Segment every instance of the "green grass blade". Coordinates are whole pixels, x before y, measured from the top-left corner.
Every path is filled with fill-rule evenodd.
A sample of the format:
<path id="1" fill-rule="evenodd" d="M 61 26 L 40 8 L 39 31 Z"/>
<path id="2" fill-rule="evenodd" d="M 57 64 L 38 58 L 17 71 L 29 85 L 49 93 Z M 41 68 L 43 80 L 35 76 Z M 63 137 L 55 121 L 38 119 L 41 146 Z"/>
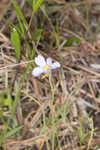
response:
<path id="1" fill-rule="evenodd" d="M 33 0 L 33 14 L 37 11 L 43 2 L 43 0 Z"/>
<path id="2" fill-rule="evenodd" d="M 33 34 L 30 40 L 31 41 L 37 40 L 40 39 L 41 35 L 41 33 L 44 31 L 41 29 L 37 29 Z"/>
<path id="3" fill-rule="evenodd" d="M 16 55 L 17 59 L 19 60 L 20 59 L 21 47 L 20 38 L 19 34 L 15 28 L 13 28 L 13 30 L 11 32 L 11 42 L 14 48 Z"/>
<path id="4" fill-rule="evenodd" d="M 20 126 L 14 129 L 11 129 L 10 131 L 6 133 L 5 138 L 7 138 L 13 135 L 19 131 L 21 128 L 22 130 L 22 126 Z"/>
<path id="5" fill-rule="evenodd" d="M 19 16 L 17 16 L 17 17 L 19 24 L 20 28 L 16 28 L 18 29 L 17 32 L 19 30 L 21 32 L 18 32 L 22 34 L 21 35 L 25 40 L 26 35 L 26 31 L 23 24 L 22 24 L 21 20 Z"/>
<path id="6" fill-rule="evenodd" d="M 24 25 L 25 24 L 28 26 L 27 22 L 22 13 L 21 10 L 14 0 L 10 0 L 14 7 L 18 16 L 20 17 Z"/>
<path id="7" fill-rule="evenodd" d="M 15 99 L 13 103 L 12 112 L 12 116 L 14 114 L 15 110 L 19 100 L 20 100 L 20 98 L 21 90 L 24 84 L 24 82 L 27 76 L 27 73 L 31 64 L 28 64 L 23 76 L 23 79 L 20 85 L 20 87 L 19 87 L 17 92 L 16 95 Z"/>

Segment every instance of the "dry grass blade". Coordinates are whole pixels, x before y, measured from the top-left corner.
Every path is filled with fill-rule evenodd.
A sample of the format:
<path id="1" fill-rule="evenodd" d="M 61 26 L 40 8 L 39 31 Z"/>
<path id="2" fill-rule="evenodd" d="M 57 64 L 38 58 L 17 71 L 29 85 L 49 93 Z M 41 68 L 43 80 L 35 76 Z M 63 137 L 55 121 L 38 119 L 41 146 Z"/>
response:
<path id="1" fill-rule="evenodd" d="M 90 70 L 91 69 L 86 67 L 79 65 L 77 67 L 91 74 L 93 74 L 98 77 L 100 78 L 100 74 L 94 71 Z"/>

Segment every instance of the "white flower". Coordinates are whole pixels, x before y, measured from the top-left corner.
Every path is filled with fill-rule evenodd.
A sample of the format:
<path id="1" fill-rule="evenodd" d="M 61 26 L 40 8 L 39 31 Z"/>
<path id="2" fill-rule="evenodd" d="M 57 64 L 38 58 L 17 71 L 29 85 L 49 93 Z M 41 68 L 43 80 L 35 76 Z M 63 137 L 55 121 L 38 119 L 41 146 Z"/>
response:
<path id="1" fill-rule="evenodd" d="M 60 67 L 60 63 L 59 62 L 55 62 L 53 63 L 51 58 L 47 58 L 45 61 L 45 58 L 41 55 L 37 55 L 39 56 L 35 57 L 35 63 L 39 66 L 35 68 L 34 68 L 32 72 L 32 75 L 36 77 L 37 77 L 41 74 L 45 74 L 49 72 L 51 72 L 52 69 L 55 69 Z"/>

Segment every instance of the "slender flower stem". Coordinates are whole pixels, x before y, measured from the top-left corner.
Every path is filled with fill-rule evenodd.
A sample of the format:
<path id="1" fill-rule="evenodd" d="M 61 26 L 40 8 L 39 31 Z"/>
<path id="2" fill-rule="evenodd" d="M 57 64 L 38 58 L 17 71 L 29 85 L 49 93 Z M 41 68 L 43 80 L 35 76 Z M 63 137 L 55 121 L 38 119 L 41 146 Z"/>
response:
<path id="1" fill-rule="evenodd" d="M 49 80 L 51 91 L 51 104 L 53 104 L 54 100 L 54 88 L 52 82 L 52 76 L 50 72 L 49 74 Z"/>
<path id="2" fill-rule="evenodd" d="M 52 150 L 54 150 L 55 140 L 55 131 L 54 133 L 55 125 L 55 120 L 54 107 L 53 105 L 54 101 L 54 88 L 52 82 L 52 75 L 53 74 L 49 73 L 49 80 L 51 91 L 51 108 L 52 122 L 52 140 L 51 138 L 52 144 Z"/>

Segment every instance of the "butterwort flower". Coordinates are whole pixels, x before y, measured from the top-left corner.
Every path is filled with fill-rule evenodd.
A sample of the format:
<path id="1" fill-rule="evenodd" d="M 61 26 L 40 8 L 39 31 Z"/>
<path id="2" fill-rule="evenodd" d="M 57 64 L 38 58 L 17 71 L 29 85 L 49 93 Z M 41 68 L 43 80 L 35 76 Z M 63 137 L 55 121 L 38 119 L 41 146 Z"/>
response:
<path id="1" fill-rule="evenodd" d="M 60 63 L 56 61 L 57 62 L 52 62 L 52 59 L 50 58 L 45 59 L 42 55 L 37 55 L 39 56 L 35 57 L 35 62 L 38 67 L 34 68 L 32 72 L 32 75 L 35 77 L 37 77 L 41 75 L 42 74 L 48 74 L 46 73 L 51 72 L 51 70 L 55 69 L 60 67 Z"/>

